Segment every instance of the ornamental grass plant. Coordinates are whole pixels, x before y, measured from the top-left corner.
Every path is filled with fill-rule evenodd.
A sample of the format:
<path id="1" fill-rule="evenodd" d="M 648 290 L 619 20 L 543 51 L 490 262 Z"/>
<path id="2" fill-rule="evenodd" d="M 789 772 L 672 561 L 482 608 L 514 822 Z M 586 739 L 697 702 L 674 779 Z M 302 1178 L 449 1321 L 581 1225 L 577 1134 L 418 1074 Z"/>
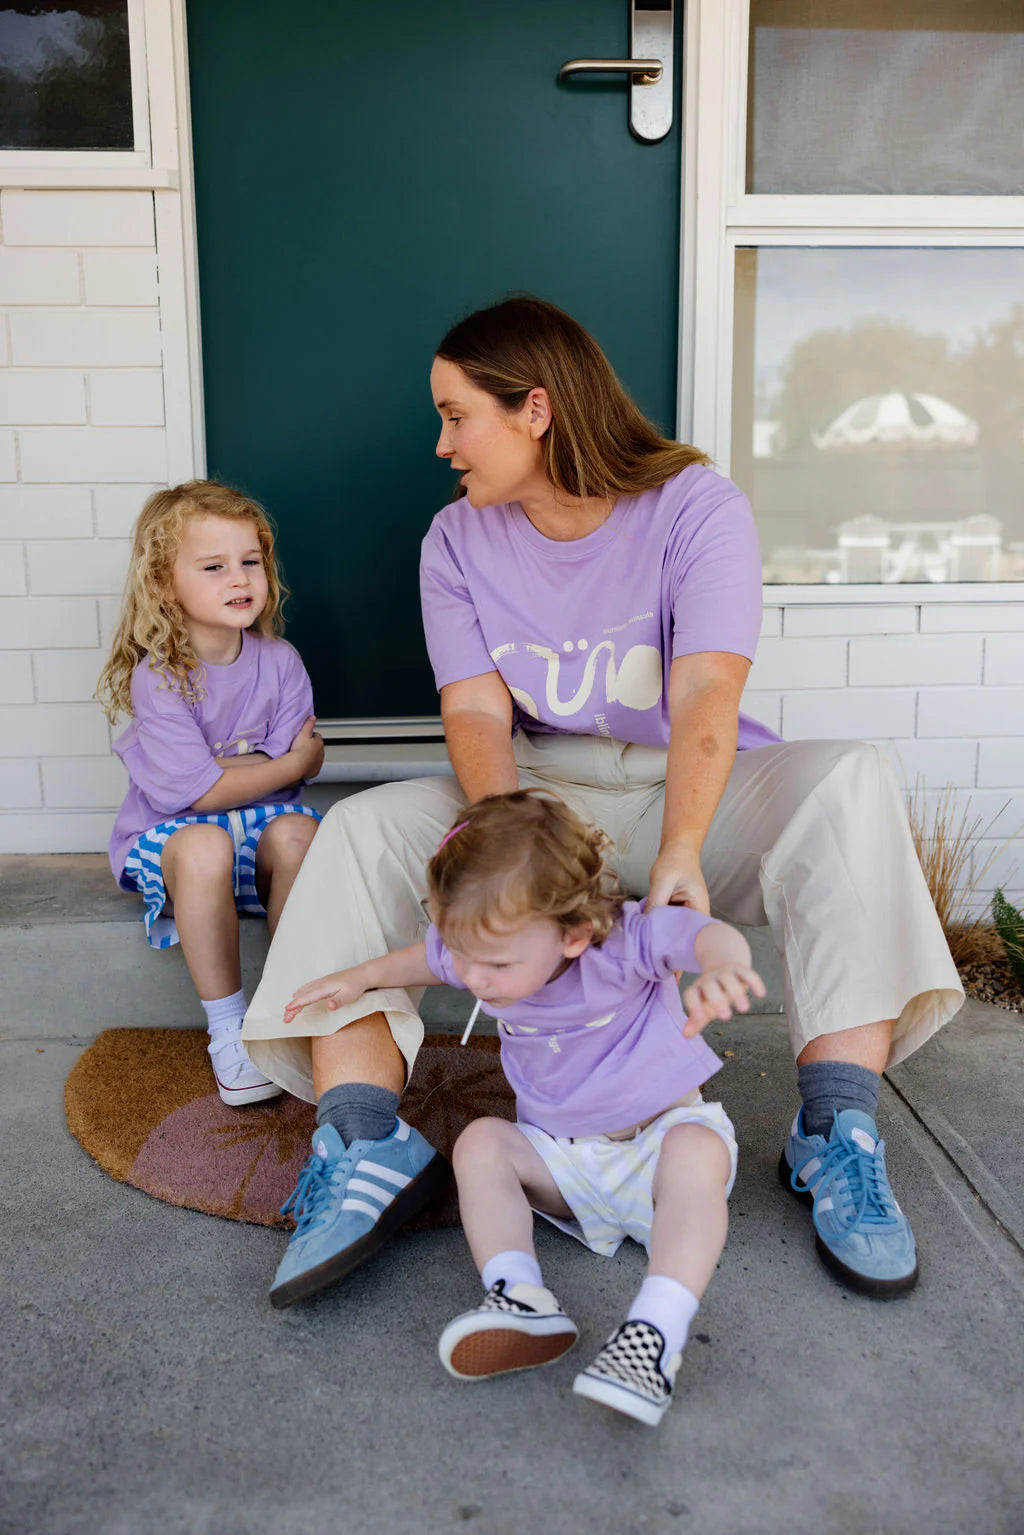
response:
<path id="1" fill-rule="evenodd" d="M 956 789 L 948 783 L 941 791 L 930 813 L 920 778 L 906 801 L 914 845 L 952 956 L 958 968 L 1003 960 L 1005 945 L 994 925 L 987 903 L 979 905 L 977 891 L 990 867 L 1011 838 L 999 843 L 979 867 L 973 857 L 975 844 L 987 835 L 1005 806 L 985 824 L 982 815 L 973 813 L 970 798 L 961 806 Z"/>

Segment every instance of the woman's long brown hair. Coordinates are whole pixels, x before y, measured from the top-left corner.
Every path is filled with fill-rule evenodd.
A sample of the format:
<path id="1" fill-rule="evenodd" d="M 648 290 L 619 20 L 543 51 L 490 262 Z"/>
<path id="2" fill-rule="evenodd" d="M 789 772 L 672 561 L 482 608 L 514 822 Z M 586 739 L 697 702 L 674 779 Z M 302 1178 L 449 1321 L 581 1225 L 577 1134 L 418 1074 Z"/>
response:
<path id="1" fill-rule="evenodd" d="M 659 486 L 689 466 L 711 462 L 699 449 L 666 439 L 630 399 L 597 342 L 572 317 L 554 305 L 530 295 L 518 295 L 467 316 L 446 334 L 435 355 L 458 366 L 477 387 L 487 392 L 507 411 L 520 409 L 531 389 L 543 386 L 549 397 L 553 418 L 543 440 L 545 471 L 555 489 L 573 498 L 631 496 Z"/>

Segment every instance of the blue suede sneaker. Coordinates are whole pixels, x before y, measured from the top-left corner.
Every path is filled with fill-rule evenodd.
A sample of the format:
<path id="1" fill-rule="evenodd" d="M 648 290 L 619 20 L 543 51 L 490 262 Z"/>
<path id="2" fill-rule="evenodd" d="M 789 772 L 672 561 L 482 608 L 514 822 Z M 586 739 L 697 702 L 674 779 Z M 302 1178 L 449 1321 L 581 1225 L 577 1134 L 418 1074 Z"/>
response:
<path id="1" fill-rule="evenodd" d="M 382 1140 L 355 1140 L 348 1148 L 330 1123 L 317 1128 L 312 1139 L 313 1153 L 303 1165 L 296 1188 L 281 1210 L 294 1215 L 296 1226 L 270 1292 L 271 1303 L 279 1309 L 308 1297 L 354 1270 L 384 1244 L 389 1236 L 444 1190 L 452 1173 L 449 1162 L 414 1129 L 398 1117 L 394 1130 Z"/>
<path id="2" fill-rule="evenodd" d="M 876 1124 L 866 1113 L 851 1109 L 835 1114 L 830 1137 L 804 1134 L 802 1107 L 795 1120 L 778 1165 L 780 1180 L 800 1198 L 811 1203 L 818 1253 L 831 1272 L 852 1289 L 875 1298 L 892 1298 L 908 1292 L 917 1283 L 918 1273 L 914 1235 L 892 1192 L 885 1165 L 884 1142 L 878 1139 Z"/>

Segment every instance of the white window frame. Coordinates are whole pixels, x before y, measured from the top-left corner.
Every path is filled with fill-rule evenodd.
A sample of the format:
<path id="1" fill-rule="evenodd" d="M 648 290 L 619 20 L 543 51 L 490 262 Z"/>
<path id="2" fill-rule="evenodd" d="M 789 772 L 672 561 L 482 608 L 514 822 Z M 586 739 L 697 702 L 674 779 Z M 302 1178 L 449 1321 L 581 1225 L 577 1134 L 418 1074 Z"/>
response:
<path id="1" fill-rule="evenodd" d="M 678 436 L 701 446 L 727 475 L 730 463 L 731 410 L 735 253 L 738 247 L 1024 247 L 1024 197 L 984 196 L 749 194 L 745 189 L 749 0 L 688 0 L 684 42 L 684 116 L 678 412 Z M 773 605 L 800 604 L 1023 601 L 1024 582 L 958 583 L 914 583 L 765 585 L 765 600 Z"/>
<path id="2" fill-rule="evenodd" d="M 149 112 L 150 83 L 147 69 L 146 20 L 147 0 L 127 0 L 131 89 L 134 147 L 130 150 L 64 149 L 57 150 L 0 149 L 0 171 L 5 175 L 12 170 L 58 171 L 87 164 L 92 170 L 109 169 L 130 173 L 140 167 L 150 167 L 152 163 Z"/>
<path id="3" fill-rule="evenodd" d="M 129 0 L 130 51 L 136 148 L 131 151 L 4 151 L 0 156 L 0 190 L 42 190 L 67 191 L 126 190 L 153 192 L 157 255 L 169 484 L 205 474 L 205 447 L 195 206 L 193 177 L 185 0 Z"/>

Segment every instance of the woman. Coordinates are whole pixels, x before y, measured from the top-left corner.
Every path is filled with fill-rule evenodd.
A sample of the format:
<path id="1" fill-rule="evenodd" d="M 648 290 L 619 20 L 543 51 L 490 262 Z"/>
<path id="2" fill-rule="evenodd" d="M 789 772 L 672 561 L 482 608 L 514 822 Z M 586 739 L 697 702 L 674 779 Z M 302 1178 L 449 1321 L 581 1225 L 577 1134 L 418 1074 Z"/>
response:
<path id="1" fill-rule="evenodd" d="M 283 1008 L 298 984 L 410 942 L 424 926 L 424 866 L 462 804 L 521 785 L 547 785 L 613 837 L 623 886 L 655 905 L 676 901 L 745 925 L 769 924 L 784 965 L 786 1006 L 802 1104 L 783 1148 L 779 1175 L 812 1206 L 819 1254 L 835 1274 L 859 1292 L 886 1297 L 912 1288 L 918 1274 L 913 1234 L 891 1191 L 875 1123 L 881 1071 L 913 1051 L 956 1012 L 964 997 L 912 846 L 900 795 L 882 753 L 860 742 L 782 741 L 738 710 L 760 626 L 761 565 L 748 502 L 696 449 L 664 440 L 625 395 L 594 339 L 555 306 L 523 296 L 469 316 L 447 334 L 434 359 L 430 384 L 442 424 L 436 452 L 461 474 L 462 498 L 439 513 L 424 540 L 421 573 L 424 624 L 454 777 L 384 785 L 337 804 L 319 830 L 291 893 L 243 1032 L 253 1062 L 292 1093 L 318 1101 L 318 1123 L 332 1126 L 302 1175 L 296 1232 L 277 1276 L 278 1305 L 330 1282 L 377 1249 L 397 1220 L 384 1195 L 345 1198 L 355 1161 L 379 1168 L 378 1183 L 399 1186 L 404 1220 L 437 1170 L 425 1142 L 395 1161 L 396 1106 L 423 1034 L 416 993 L 380 991 L 342 1010 L 305 1009 L 302 1038 L 284 1038 Z"/>

